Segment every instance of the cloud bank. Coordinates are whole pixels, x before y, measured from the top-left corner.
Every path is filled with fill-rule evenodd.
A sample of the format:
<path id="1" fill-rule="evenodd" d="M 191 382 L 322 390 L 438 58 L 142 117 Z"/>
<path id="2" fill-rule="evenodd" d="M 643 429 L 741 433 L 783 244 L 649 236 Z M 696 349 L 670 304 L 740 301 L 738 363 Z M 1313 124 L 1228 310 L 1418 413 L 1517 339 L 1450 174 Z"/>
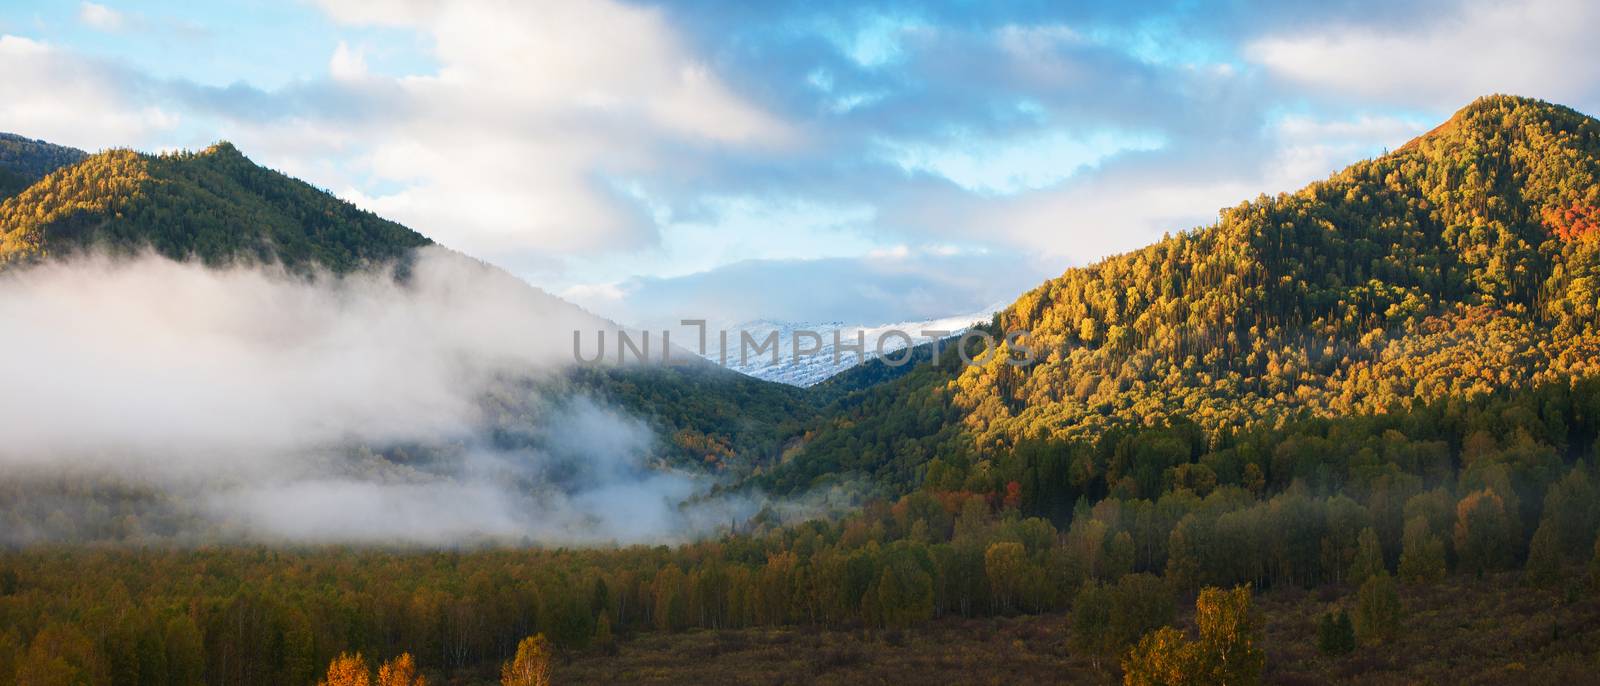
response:
<path id="1" fill-rule="evenodd" d="M 679 504 L 710 486 L 702 478 L 651 464 L 656 439 L 648 427 L 565 386 L 558 370 L 571 361 L 571 330 L 604 327 L 604 322 L 490 267 L 437 248 L 421 250 L 403 271 L 306 278 L 259 266 L 213 269 L 152 257 L 133 259 L 88 258 L 0 272 L 0 470 L 12 478 L 112 479 L 165 494 L 198 517 L 210 533 L 253 539 L 446 544 L 488 540 L 546 543 L 627 542 L 689 537 L 753 509 L 751 502 L 714 501 L 686 511 Z M 40 535 L 12 525 L 13 540 Z"/>
<path id="2" fill-rule="evenodd" d="M 1049 275 L 1214 220 L 1217 210 L 1263 193 L 1288 191 L 1423 132 L 1478 95 L 1501 91 L 1554 99 L 1592 113 L 1598 106 L 1596 44 L 1586 38 L 1596 7 L 1580 0 L 1437 0 L 1200 4 L 772 2 L 713 7 L 696 2 L 595 0 L 533 5 L 502 0 L 323 0 L 299 6 L 292 32 L 245 10 L 208 17 L 204 31 L 178 33 L 159 12 L 70 4 L 35 20 L 0 9 L 0 121 L 20 133 L 81 147 L 198 148 L 225 137 L 261 160 L 563 293 L 601 292 L 674 279 L 684 296 L 669 309 L 689 309 L 720 294 L 685 287 L 724 281 L 695 275 L 784 260 L 784 272 L 816 283 L 830 278 L 841 258 L 870 262 L 877 251 L 956 244 L 989 254 L 1029 255 Z M 899 274 L 881 269 L 858 277 L 887 294 L 882 322 L 925 317 L 914 298 L 897 299 Z M 121 25 L 113 45 L 59 26 Z M 1006 263 L 972 261 L 992 281 L 1015 273 Z M 626 303 L 595 301 L 608 315 L 627 320 Z"/>

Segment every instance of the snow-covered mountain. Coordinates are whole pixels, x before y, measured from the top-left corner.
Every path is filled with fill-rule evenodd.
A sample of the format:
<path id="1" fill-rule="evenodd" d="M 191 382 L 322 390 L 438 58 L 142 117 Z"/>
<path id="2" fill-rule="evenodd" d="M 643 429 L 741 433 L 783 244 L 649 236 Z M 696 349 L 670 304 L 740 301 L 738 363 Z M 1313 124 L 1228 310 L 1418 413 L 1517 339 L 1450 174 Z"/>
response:
<path id="1" fill-rule="evenodd" d="M 714 326 L 707 334 L 707 344 L 703 358 L 756 378 L 798 386 L 811 386 L 878 355 L 881 340 L 883 354 L 892 354 L 906 347 L 908 334 L 912 346 L 930 341 L 923 331 L 946 331 L 955 336 L 975 324 L 988 321 L 1000 307 L 995 305 L 980 312 L 931 320 L 874 325 L 846 324 L 842 322 L 811 323 L 758 320 L 723 328 L 726 333 L 726 351 L 719 350 L 720 332 Z M 756 346 L 765 345 L 775 331 L 778 339 L 776 363 L 769 349 L 757 354 L 751 348 L 746 355 L 741 355 L 742 334 L 748 334 Z M 864 355 L 854 349 L 858 342 L 865 346 Z M 798 333 L 800 338 L 797 356 L 795 339 Z M 839 357 L 835 361 L 836 343 Z"/>

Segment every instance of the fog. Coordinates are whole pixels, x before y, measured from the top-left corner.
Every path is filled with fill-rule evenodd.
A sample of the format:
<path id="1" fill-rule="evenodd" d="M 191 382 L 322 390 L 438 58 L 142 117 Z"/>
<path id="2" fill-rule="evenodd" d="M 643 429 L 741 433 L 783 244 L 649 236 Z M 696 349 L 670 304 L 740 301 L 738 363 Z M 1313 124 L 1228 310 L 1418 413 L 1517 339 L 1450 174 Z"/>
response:
<path id="1" fill-rule="evenodd" d="M 38 478 L 112 480 L 161 493 L 161 501 L 176 503 L 207 537 L 273 541 L 453 544 L 480 541 L 563 544 L 655 541 L 691 538 L 755 512 L 752 499 L 693 498 L 710 487 L 709 478 L 651 463 L 657 439 L 646 424 L 566 385 L 558 370 L 572 361 L 571 334 L 611 325 L 494 269 L 440 248 L 420 250 L 403 269 L 344 276 L 290 274 L 276 267 L 211 268 L 149 256 L 134 258 L 87 257 L 0 272 L 0 477 L 12 482 Z M 51 536 L 26 503 L 1 502 L 9 511 L 12 542 Z M 56 516 L 86 516 L 66 505 L 51 504 Z M 13 489 L 7 500 L 26 498 L 26 489 Z"/>

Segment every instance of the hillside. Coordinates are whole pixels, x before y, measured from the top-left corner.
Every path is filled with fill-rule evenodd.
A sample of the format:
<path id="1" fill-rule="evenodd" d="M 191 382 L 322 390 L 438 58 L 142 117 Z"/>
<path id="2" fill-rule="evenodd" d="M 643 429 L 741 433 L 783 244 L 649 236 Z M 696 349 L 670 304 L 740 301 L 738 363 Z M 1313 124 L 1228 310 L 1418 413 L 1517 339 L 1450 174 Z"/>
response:
<path id="1" fill-rule="evenodd" d="M 764 510 L 709 510 L 721 534 L 680 541 L 651 536 L 633 545 L 562 545 L 532 536 L 504 547 L 455 538 L 416 545 L 215 545 L 205 534 L 181 537 L 199 500 L 166 501 L 139 484 L 99 484 L 78 474 L 0 480 L 0 534 L 33 533 L 0 553 L 1 678 L 23 683 L 302 685 L 406 654 L 432 683 L 494 683 L 509 659 L 573 682 L 970 680 L 979 671 L 1010 681 L 1168 683 L 1510 683 L 1581 682 L 1592 669 L 1600 606 L 1600 375 L 1594 375 L 1596 122 L 1566 109 L 1523 99 L 1487 98 L 1393 155 L 1362 163 L 1302 191 L 1228 209 L 1218 223 L 1061 276 L 999 313 L 993 332 L 1027 325 L 1050 351 L 1030 366 L 962 368 L 956 350 L 898 370 L 874 361 L 810 390 L 762 383 L 709 367 L 580 368 L 567 377 L 493 385 L 491 446 L 579 436 L 556 455 L 578 478 L 632 433 L 624 421 L 585 431 L 582 413 L 539 424 L 536 383 L 571 384 L 653 418 L 683 456 L 717 469 L 755 464 L 758 484 L 814 496 L 802 499 L 752 497 Z M 837 481 L 867 474 L 885 495 L 835 517 L 812 516 Z M 364 458 L 417 470 L 468 453 L 466 446 L 400 446 Z M 299 496 L 278 507 L 323 529 L 359 513 L 359 495 L 321 511 Z M 663 511 L 637 508 L 669 491 L 625 489 L 594 509 L 632 520 L 659 518 Z M 495 493 L 451 491 L 432 516 L 471 508 Z M 426 517 L 397 518 L 396 499 L 375 516 L 427 527 Z M 541 522 L 555 512 L 534 502 L 511 501 Z"/>
<path id="2" fill-rule="evenodd" d="M 95 247 L 119 251 L 147 247 L 174 259 L 196 258 L 214 265 L 237 260 L 281 263 L 294 269 L 316 263 L 339 273 L 399 257 L 407 250 L 432 243 L 420 234 L 361 210 L 303 182 L 253 164 L 230 144 L 220 143 L 200 152 L 153 156 L 122 149 L 103 152 L 56 171 L 0 205 L 0 264 Z"/>
<path id="3" fill-rule="evenodd" d="M 1492 390 L 1595 373 L 1600 287 L 1600 122 L 1564 107 L 1529 99 L 1493 95 L 1474 102 L 1438 128 L 1381 158 L 1365 161 L 1292 194 L 1258 198 L 1224 211 L 1217 223 L 1067 273 L 1028 292 L 998 315 L 999 331 L 1029 330 L 1038 361 L 1014 368 L 997 355 L 985 365 L 962 369 L 949 354 L 938 369 L 928 367 L 844 401 L 840 411 L 815 427 L 812 441 L 766 482 L 788 491 L 842 472 L 863 472 L 898 489 L 935 477 L 947 487 L 995 489 L 1008 478 L 988 467 L 1024 440 L 1094 441 L 1119 428 L 1191 421 L 1213 439 L 1234 428 L 1300 417 L 1372 412 L 1438 398 L 1479 396 Z M 1105 465 L 1084 464 L 1080 479 L 1105 478 Z"/>
<path id="4" fill-rule="evenodd" d="M 37 180 L 0 204 L 0 268 L 72 255 L 87 249 L 126 254 L 149 248 L 174 260 L 199 260 L 208 265 L 278 263 L 300 274 L 321 268 L 340 275 L 406 260 L 413 249 L 434 244 L 418 232 L 359 208 L 309 184 L 253 163 L 231 144 L 221 142 L 203 151 L 156 155 L 116 149 L 88 156 L 78 151 L 6 134 L 0 141 L 0 169 L 14 169 Z M 798 390 L 694 362 L 693 354 L 683 350 L 674 358 L 693 368 L 609 367 L 575 370 L 555 386 L 563 395 L 574 391 L 596 395 L 650 422 L 662 437 L 663 456 L 671 462 L 722 467 L 745 465 L 734 456 L 775 455 L 781 440 L 813 411 Z M 615 331 L 622 328 L 502 272 L 502 280 L 514 282 L 532 309 L 590 323 L 594 329 Z M 549 331 L 565 347 L 569 331 Z"/>
<path id="5" fill-rule="evenodd" d="M 0 201 L 14 195 L 55 170 L 78 162 L 87 157 L 87 153 L 74 148 L 60 146 L 7 133 L 0 133 Z"/>

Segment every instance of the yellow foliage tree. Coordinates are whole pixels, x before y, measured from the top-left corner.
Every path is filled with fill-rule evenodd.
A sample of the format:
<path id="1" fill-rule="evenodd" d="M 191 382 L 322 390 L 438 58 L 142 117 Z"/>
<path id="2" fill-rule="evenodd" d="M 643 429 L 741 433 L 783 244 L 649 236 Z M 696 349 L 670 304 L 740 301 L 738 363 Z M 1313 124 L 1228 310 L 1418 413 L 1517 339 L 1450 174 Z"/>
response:
<path id="1" fill-rule="evenodd" d="M 1182 632 L 1170 627 L 1162 627 L 1145 635 L 1124 659 L 1124 683 L 1128 686 L 1180 686 L 1197 685 L 1240 686 L 1258 684 L 1265 666 L 1265 653 L 1259 646 L 1261 633 L 1260 622 L 1250 606 L 1250 590 L 1243 586 L 1230 590 L 1209 587 L 1202 590 L 1196 602 L 1196 621 L 1200 634 L 1199 641 L 1189 642 Z"/>
<path id="2" fill-rule="evenodd" d="M 1163 627 L 1145 635 L 1134 648 L 1130 650 L 1123 663 L 1125 686 L 1183 686 L 1197 683 L 1194 671 L 1191 646 L 1180 631 L 1171 627 Z"/>
<path id="3" fill-rule="evenodd" d="M 376 686 L 426 686 L 426 679 L 418 674 L 413 657 L 408 652 L 382 664 L 378 670 Z"/>
<path id="4" fill-rule="evenodd" d="M 353 654 L 342 653 L 330 663 L 326 677 L 318 686 L 370 686 L 370 672 L 367 664 L 362 655 L 358 652 Z"/>
<path id="5" fill-rule="evenodd" d="M 501 686 L 550 686 L 550 644 L 542 633 L 522 640 L 519 644 L 514 659 L 503 664 L 501 671 Z"/>

